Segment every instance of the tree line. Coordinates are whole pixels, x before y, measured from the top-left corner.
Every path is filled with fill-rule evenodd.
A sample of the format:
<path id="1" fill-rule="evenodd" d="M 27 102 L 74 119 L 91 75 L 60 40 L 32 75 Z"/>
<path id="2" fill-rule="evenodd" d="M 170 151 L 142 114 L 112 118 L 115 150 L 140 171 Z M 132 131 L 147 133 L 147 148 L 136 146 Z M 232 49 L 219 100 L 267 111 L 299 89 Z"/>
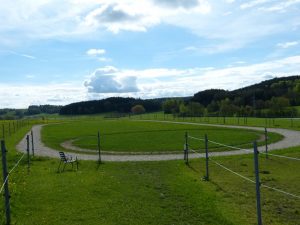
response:
<path id="1" fill-rule="evenodd" d="M 164 113 L 172 113 L 173 115 L 186 116 L 204 116 L 208 115 L 213 116 L 245 116 L 268 117 L 292 117 L 297 116 L 298 112 L 293 106 L 300 106 L 300 76 L 291 76 L 293 77 L 276 78 L 233 91 L 229 91 L 220 89 L 212 89 L 203 91 L 196 93 L 190 100 L 186 101 L 178 99 L 170 99 L 165 101 L 162 106 Z"/>

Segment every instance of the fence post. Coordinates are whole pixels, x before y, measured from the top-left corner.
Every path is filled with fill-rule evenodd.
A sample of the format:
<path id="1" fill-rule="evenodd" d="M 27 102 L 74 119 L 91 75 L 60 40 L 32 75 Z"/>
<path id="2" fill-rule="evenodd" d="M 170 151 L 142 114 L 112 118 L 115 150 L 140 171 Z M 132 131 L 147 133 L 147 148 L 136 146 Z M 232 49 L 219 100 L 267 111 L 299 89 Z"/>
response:
<path id="1" fill-rule="evenodd" d="M 188 132 L 186 132 L 185 135 L 185 142 L 184 157 L 185 163 L 188 164 L 189 162 L 188 153 L 189 149 L 188 142 Z"/>
<path id="2" fill-rule="evenodd" d="M 2 138 L 5 139 L 5 126 L 6 125 L 2 124 Z"/>
<path id="3" fill-rule="evenodd" d="M 204 178 L 207 182 L 209 179 L 209 163 L 208 148 L 208 138 L 206 133 L 205 135 L 205 148 L 206 164 L 206 174 Z"/>
<path id="4" fill-rule="evenodd" d="M 98 131 L 98 153 L 99 157 L 98 162 L 100 164 L 102 160 L 101 159 L 101 154 L 100 141 L 100 131 Z"/>
<path id="5" fill-rule="evenodd" d="M 32 150 L 32 154 L 34 157 L 34 141 L 33 130 L 31 130 L 31 136 Z"/>
<path id="6" fill-rule="evenodd" d="M 268 135 L 267 128 L 265 128 L 265 148 L 266 158 L 268 158 Z"/>
<path id="7" fill-rule="evenodd" d="M 29 174 L 30 166 L 30 151 L 29 153 L 30 149 L 30 139 L 28 134 L 26 138 L 27 142 L 27 150 L 26 148 L 27 154 L 27 168 Z"/>
<path id="8" fill-rule="evenodd" d="M 11 123 L 9 121 L 9 138 L 11 135 Z"/>
<path id="9" fill-rule="evenodd" d="M 10 215 L 10 197 L 9 193 L 8 176 L 7 168 L 6 155 L 6 151 L 5 142 L 3 139 L 1 142 L 2 160 L 2 169 L 3 173 L 4 189 L 5 205 L 6 221 L 6 225 L 10 225 L 11 218 Z"/>
<path id="10" fill-rule="evenodd" d="M 254 148 L 254 166 L 255 170 L 256 186 L 256 194 L 257 212 L 257 219 L 258 225 L 262 225 L 261 207 L 260 192 L 260 185 L 259 172 L 259 168 L 258 155 L 259 153 L 257 149 L 257 144 L 255 140 L 253 144 Z"/>

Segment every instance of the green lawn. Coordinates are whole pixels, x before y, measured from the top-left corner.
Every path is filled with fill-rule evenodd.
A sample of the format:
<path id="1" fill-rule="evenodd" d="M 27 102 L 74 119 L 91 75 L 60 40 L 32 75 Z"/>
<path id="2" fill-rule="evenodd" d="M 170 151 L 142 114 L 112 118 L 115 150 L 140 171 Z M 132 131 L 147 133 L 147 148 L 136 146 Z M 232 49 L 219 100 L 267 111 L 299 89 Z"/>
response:
<path id="1" fill-rule="evenodd" d="M 74 139 L 74 145 L 83 148 L 97 150 L 97 135 L 98 129 L 101 133 L 101 149 L 105 151 L 126 152 L 167 152 L 182 151 L 184 142 L 184 138 L 185 132 L 192 136 L 203 138 L 206 133 L 211 141 L 212 140 L 230 145 L 242 147 L 251 147 L 251 143 L 255 140 L 260 140 L 259 144 L 264 144 L 262 138 L 263 132 L 240 129 L 233 129 L 205 126 L 178 124 L 173 124 L 149 122 L 122 120 L 97 120 L 93 121 L 80 121 L 68 123 L 49 125 L 43 128 L 42 133 L 43 142 L 48 146 L 58 149 L 63 149 L 60 145 L 63 141 Z M 193 140 L 188 140 L 191 148 L 204 150 L 204 143 Z M 270 142 L 278 141 L 282 138 L 279 134 L 269 133 Z M 219 151 L 228 150 L 216 145 L 210 144 L 210 151 Z"/>
<path id="2" fill-rule="evenodd" d="M 186 166 L 183 161 L 141 162 L 105 163 L 98 166 L 96 162 L 80 161 L 79 171 L 71 171 L 69 166 L 66 172 L 60 174 L 56 173 L 59 161 L 56 159 L 38 158 L 33 159 L 30 173 L 28 175 L 25 159 L 11 175 L 9 182 L 11 192 L 12 224 L 33 225 L 54 224 L 58 225 L 75 224 L 102 224 L 106 225 L 149 224 L 161 225 L 170 224 L 178 225 L 197 224 L 233 224 L 242 225 L 256 224 L 255 191 L 255 186 L 239 177 L 224 170 L 210 162 L 210 182 L 202 181 L 205 172 L 204 159 L 195 159 L 190 161 L 190 166 Z M 261 180 L 264 184 L 274 187 L 299 195 L 300 178 L 299 173 L 300 166 L 298 162 L 285 159 L 271 157 L 267 160 L 262 154 L 260 161 Z M 262 188 L 262 214 L 264 224 L 285 224 L 296 225 L 300 220 L 300 200 Z M 218 162 L 249 178 L 254 180 L 252 155 L 213 158 Z M 14 149 L 15 144 L 20 140 L 29 128 L 23 127 L 10 137 L 7 141 L 9 169 L 13 166 L 20 156 Z M 300 158 L 300 147 L 275 152 L 277 153 Z M 0 220 L 2 224 L 4 219 L 3 198 L 0 199 Z"/>
<path id="3" fill-rule="evenodd" d="M 174 117 L 170 114 L 163 114 L 163 112 L 158 112 L 156 113 L 148 113 L 140 115 L 132 116 L 131 115 L 131 119 L 155 120 L 162 120 L 177 121 L 192 122 L 212 124 L 222 124 L 231 125 L 248 126 L 267 127 L 283 128 L 296 130 L 300 130 L 300 118 L 264 118 L 244 117 L 207 117 Z"/>

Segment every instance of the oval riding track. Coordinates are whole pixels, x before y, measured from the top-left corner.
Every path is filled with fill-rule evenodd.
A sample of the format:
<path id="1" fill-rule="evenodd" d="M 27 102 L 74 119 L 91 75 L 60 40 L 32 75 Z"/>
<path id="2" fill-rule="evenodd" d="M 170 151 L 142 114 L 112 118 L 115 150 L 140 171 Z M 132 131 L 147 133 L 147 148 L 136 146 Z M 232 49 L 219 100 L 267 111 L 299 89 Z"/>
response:
<path id="1" fill-rule="evenodd" d="M 102 154 L 102 160 L 105 161 L 153 161 L 172 160 L 183 159 L 183 154 L 155 154 L 123 155 L 108 155 Z M 285 137 L 280 141 L 269 145 L 269 151 L 287 148 L 289 147 L 300 146 L 300 132 L 298 131 L 284 129 L 274 128 L 268 128 L 268 131 L 280 134 Z M 32 128 L 34 135 L 34 142 L 35 154 L 39 156 L 43 156 L 57 158 L 59 157 L 58 150 L 52 149 L 44 145 L 41 140 L 41 130 L 44 125 L 37 125 Z M 200 124 L 199 123 L 183 122 L 162 121 L 140 120 L 136 121 L 144 121 L 162 123 L 185 124 L 195 125 L 202 126 L 209 126 L 218 127 L 246 129 L 251 130 L 264 131 L 264 128 L 258 127 L 249 127 L 226 125 Z M 252 149 L 248 149 L 244 150 L 240 150 L 220 152 L 213 152 L 209 154 L 212 156 L 226 156 L 230 155 L 251 154 Z M 75 156 L 80 160 L 98 160 L 98 155 L 93 155 L 77 153 L 70 153 Z M 17 149 L 22 152 L 26 152 L 26 135 L 23 140 L 17 145 Z M 205 154 L 189 154 L 189 158 L 194 158 L 205 157 Z M 262 146 L 257 149 L 264 151 L 265 147 L 266 146 Z"/>

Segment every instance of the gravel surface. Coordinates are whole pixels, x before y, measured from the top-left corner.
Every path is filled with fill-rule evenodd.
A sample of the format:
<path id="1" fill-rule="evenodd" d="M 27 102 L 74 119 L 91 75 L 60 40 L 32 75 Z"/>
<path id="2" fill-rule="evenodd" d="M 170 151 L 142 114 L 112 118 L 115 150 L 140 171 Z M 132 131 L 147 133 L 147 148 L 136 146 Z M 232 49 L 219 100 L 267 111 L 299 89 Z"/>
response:
<path id="1" fill-rule="evenodd" d="M 153 161 L 174 160 L 183 159 L 183 154 L 159 154 L 119 155 L 108 155 L 102 154 L 102 160 L 105 161 Z M 270 144 L 268 149 L 269 151 L 292 147 L 300 145 L 300 132 L 298 131 L 284 129 L 274 128 L 268 128 L 268 131 L 271 132 L 278 133 L 284 136 L 282 140 L 278 142 Z M 35 155 L 55 158 L 59 158 L 58 150 L 51 149 L 43 144 L 41 140 L 41 130 L 44 125 L 37 125 L 32 128 L 34 135 L 34 141 Z M 230 128 L 234 128 L 256 130 L 263 131 L 265 128 L 255 127 L 232 126 L 230 125 L 221 125 L 203 124 L 187 122 L 160 121 L 143 120 L 142 121 L 164 123 L 187 124 L 203 126 L 223 127 Z M 251 154 L 253 151 L 253 149 L 247 149 L 245 150 L 238 150 L 222 152 L 213 152 L 209 154 L 212 156 L 225 156 L 232 155 Z M 74 153 L 69 153 L 73 156 L 77 156 L 78 160 L 98 160 L 98 156 L 94 155 Z M 16 147 L 21 152 L 26 152 L 26 134 L 24 138 Z M 189 154 L 189 158 L 194 158 L 205 157 L 205 154 Z M 266 150 L 264 146 L 257 148 L 262 151 Z M 135 120 L 140 121 L 142 120 Z"/>

